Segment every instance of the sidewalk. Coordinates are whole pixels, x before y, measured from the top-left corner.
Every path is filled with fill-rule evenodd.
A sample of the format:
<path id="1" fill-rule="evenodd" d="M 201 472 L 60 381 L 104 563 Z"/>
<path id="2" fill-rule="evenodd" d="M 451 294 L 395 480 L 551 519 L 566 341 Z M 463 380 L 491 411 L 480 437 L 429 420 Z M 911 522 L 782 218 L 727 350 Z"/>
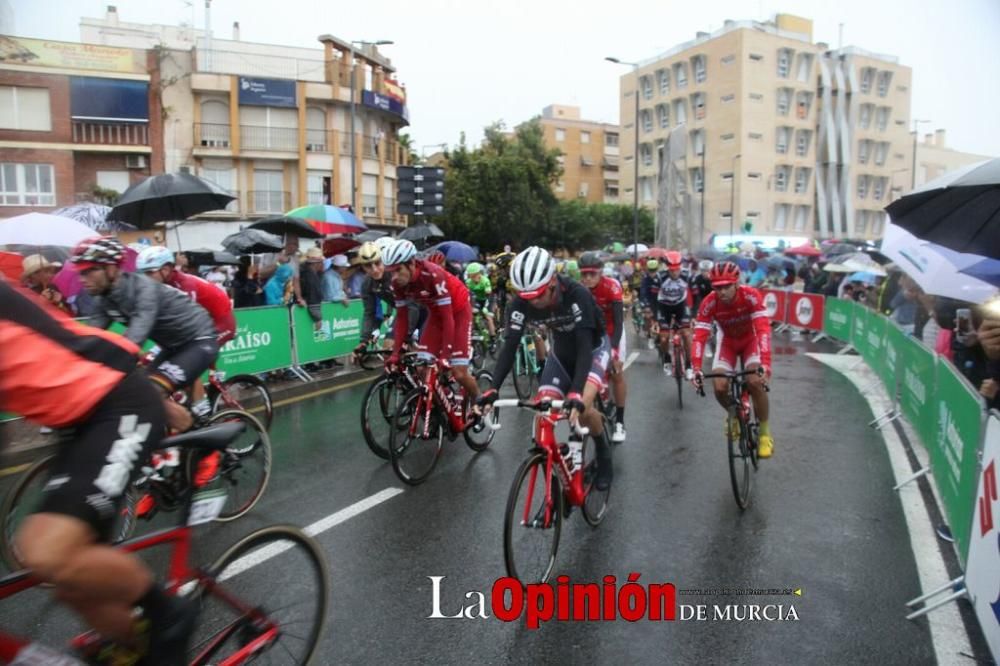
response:
<path id="1" fill-rule="evenodd" d="M 56 444 L 54 436 L 50 434 L 42 434 L 38 425 L 19 420 L 0 423 L 0 471 L 5 468 L 29 463 L 51 452 Z M 309 373 L 313 378 L 313 382 L 307 382 L 297 379 L 268 380 L 267 384 L 274 403 L 325 388 L 329 388 L 361 379 L 367 376 L 374 378 L 377 372 L 364 370 L 354 366 L 346 365 L 343 367 Z"/>

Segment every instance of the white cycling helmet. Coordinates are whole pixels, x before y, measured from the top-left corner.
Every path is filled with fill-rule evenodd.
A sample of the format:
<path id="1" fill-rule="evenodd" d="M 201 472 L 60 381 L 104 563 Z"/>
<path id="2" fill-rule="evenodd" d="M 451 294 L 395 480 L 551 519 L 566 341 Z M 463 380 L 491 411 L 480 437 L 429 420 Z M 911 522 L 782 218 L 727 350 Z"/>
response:
<path id="1" fill-rule="evenodd" d="M 136 270 L 140 272 L 146 272 L 158 270 L 167 264 L 175 264 L 174 252 L 163 246 L 150 246 L 143 249 L 138 255 L 136 263 Z"/>
<path id="2" fill-rule="evenodd" d="M 699 270 L 703 271 L 707 270 L 711 270 L 714 264 L 711 260 L 701 260 L 698 265 Z"/>
<path id="3" fill-rule="evenodd" d="M 396 240 L 394 243 L 384 248 L 382 254 L 382 260 L 384 265 L 388 267 L 406 263 L 415 258 L 417 251 L 412 242 L 408 240 Z"/>
<path id="4" fill-rule="evenodd" d="M 384 253 L 385 249 L 390 245 L 396 242 L 396 239 L 391 236 L 383 236 L 373 241 L 380 251 Z"/>
<path id="5" fill-rule="evenodd" d="M 537 246 L 531 246 L 518 254 L 511 263 L 510 274 L 511 283 L 515 290 L 523 297 L 529 299 L 539 296 L 548 286 L 556 272 L 556 262 L 548 251 Z"/>

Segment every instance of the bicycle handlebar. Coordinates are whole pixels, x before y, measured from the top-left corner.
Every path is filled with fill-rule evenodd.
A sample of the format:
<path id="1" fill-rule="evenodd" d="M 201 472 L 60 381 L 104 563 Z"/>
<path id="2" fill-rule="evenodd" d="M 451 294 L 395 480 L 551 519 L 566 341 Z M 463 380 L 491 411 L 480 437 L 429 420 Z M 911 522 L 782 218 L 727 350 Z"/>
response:
<path id="1" fill-rule="evenodd" d="M 564 408 L 565 400 L 545 400 L 538 402 L 526 401 L 515 398 L 509 398 L 507 399 L 499 399 L 493 402 L 493 408 L 506 407 L 516 407 L 537 412 L 542 412 L 552 410 L 560 411 Z M 582 426 L 573 426 L 571 423 L 571 427 L 576 434 L 582 437 L 589 435 L 590 429 Z M 502 427 L 499 422 L 492 419 L 488 414 L 487 420 L 489 426 L 493 431 L 498 430 Z"/>
<path id="2" fill-rule="evenodd" d="M 737 372 L 723 372 L 704 374 L 700 377 L 703 379 L 720 378 L 729 379 L 753 375 L 757 375 L 763 378 L 766 374 L 763 367 L 761 366 L 753 370 L 748 370 Z M 705 397 L 704 385 L 697 386 L 697 392 L 701 397 Z M 765 392 L 769 392 L 769 387 L 765 382 L 764 386 Z"/>

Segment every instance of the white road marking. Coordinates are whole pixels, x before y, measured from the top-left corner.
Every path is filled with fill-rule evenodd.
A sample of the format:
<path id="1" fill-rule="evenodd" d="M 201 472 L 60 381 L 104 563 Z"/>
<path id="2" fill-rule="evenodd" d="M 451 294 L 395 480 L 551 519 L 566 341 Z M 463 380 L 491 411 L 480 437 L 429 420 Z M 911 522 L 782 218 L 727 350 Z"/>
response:
<path id="1" fill-rule="evenodd" d="M 623 366 L 623 370 L 626 370 L 636 359 L 639 355 L 639 351 L 632 351 L 629 355 L 626 361 Z"/>
<path id="2" fill-rule="evenodd" d="M 314 537 L 404 492 L 401 488 L 390 487 L 357 502 L 313 523 L 302 530 L 306 533 Z M 229 565 L 226 569 L 224 575 L 219 577 L 220 582 L 231 578 L 284 552 L 292 547 L 292 542 L 279 542 L 259 549 L 240 558 Z"/>
<path id="3" fill-rule="evenodd" d="M 917 483 L 909 483 L 898 491 L 907 525 L 922 591 L 928 591 L 937 588 L 951 579 L 939 548 L 939 542 Z M 955 663 L 961 654 L 973 654 L 957 604 L 951 603 L 938 608 L 924 616 L 928 622 L 938 663 Z M 841 372 L 861 391 L 865 388 L 875 386 L 862 396 L 867 400 L 874 416 L 886 413 L 892 404 L 878 376 L 856 356 L 810 353 L 809 356 Z M 883 438 L 897 483 L 912 476 L 913 472 L 902 441 L 891 424 L 879 431 Z M 915 433 L 905 419 L 899 419 L 922 467 L 930 464 L 926 451 Z M 932 475 L 927 475 L 938 506 L 942 506 Z M 910 609 L 900 607 L 900 620 Z"/>

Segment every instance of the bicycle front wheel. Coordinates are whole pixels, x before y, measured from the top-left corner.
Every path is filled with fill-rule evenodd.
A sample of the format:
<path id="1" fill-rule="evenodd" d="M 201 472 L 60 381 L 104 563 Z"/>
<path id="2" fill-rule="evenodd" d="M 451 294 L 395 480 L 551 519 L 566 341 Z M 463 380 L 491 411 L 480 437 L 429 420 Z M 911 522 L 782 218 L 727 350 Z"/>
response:
<path id="1" fill-rule="evenodd" d="M 222 555 L 203 575 L 195 592 L 201 606 L 198 624 L 189 649 L 188 662 L 192 664 L 242 663 L 267 664 L 306 664 L 319 659 L 315 653 L 324 629 L 330 593 L 328 567 L 318 542 L 293 526 L 276 525 L 259 530 L 242 539 Z"/>
<path id="2" fill-rule="evenodd" d="M 522 463 L 515 476 L 509 493 L 505 515 L 504 534 L 504 558 L 508 575 L 518 579 L 523 585 L 547 582 L 554 566 L 561 532 L 564 498 L 560 482 L 555 473 L 546 479 L 546 455 L 537 451 Z"/>
<path id="3" fill-rule="evenodd" d="M 377 456 L 385 460 L 389 459 L 389 448 L 390 433 L 396 412 L 410 386 L 401 379 L 383 375 L 372 382 L 368 387 L 362 400 L 361 422 L 364 439 L 370 450 Z"/>
<path id="4" fill-rule="evenodd" d="M 1 509 L 3 520 L 3 537 L 0 543 L 0 555 L 9 571 L 17 571 L 24 567 L 17 550 L 14 537 L 26 517 L 37 510 L 41 503 L 45 486 L 49 478 L 54 455 L 50 455 L 36 461 L 23 472 L 5 498 Z"/>
<path id="5" fill-rule="evenodd" d="M 445 428 L 440 411 L 435 405 L 426 403 L 432 398 L 425 395 L 424 387 L 417 387 L 407 394 L 396 413 L 394 423 L 391 430 L 389 451 L 393 468 L 400 480 L 409 485 L 418 485 L 426 480 L 436 465 L 443 446 Z"/>
<path id="6" fill-rule="evenodd" d="M 256 415 L 268 432 L 273 422 L 273 402 L 269 390 L 264 382 L 256 376 L 247 374 L 241 374 L 227 379 L 222 383 L 224 390 L 216 396 L 213 405 L 213 412 L 217 412 L 227 409 L 240 409 Z"/>
<path id="7" fill-rule="evenodd" d="M 678 345 L 673 348 L 674 359 L 673 357 L 673 372 L 675 379 L 677 388 L 678 408 L 683 410 L 683 391 L 685 378 L 684 375 L 683 349 Z"/>
<path id="8" fill-rule="evenodd" d="M 735 439 L 727 426 L 727 436 L 731 484 L 736 502 L 741 510 L 745 510 L 750 504 L 750 497 L 752 480 L 751 471 L 751 459 L 748 444 L 748 433 L 745 422 L 740 421 L 740 435 Z M 736 419 L 736 408 L 731 406 L 728 410 L 729 419 Z"/>
<path id="9" fill-rule="evenodd" d="M 532 369 L 530 361 L 527 357 L 528 352 L 522 343 L 516 351 L 513 380 L 515 391 L 519 399 L 523 400 L 527 400 L 531 399 L 532 378 L 531 377 Z"/>
<path id="10" fill-rule="evenodd" d="M 487 418 L 480 418 L 476 423 L 468 426 L 462 434 L 468 447 L 477 453 L 483 451 L 490 445 L 496 432 L 489 427 Z M 483 370 L 474 374 L 481 392 L 491 388 L 493 381 L 493 375 L 487 371 Z M 464 415 L 468 419 L 473 409 L 473 401 L 466 396 L 464 403 Z M 496 409 L 493 419 L 499 418 L 499 409 Z"/>

